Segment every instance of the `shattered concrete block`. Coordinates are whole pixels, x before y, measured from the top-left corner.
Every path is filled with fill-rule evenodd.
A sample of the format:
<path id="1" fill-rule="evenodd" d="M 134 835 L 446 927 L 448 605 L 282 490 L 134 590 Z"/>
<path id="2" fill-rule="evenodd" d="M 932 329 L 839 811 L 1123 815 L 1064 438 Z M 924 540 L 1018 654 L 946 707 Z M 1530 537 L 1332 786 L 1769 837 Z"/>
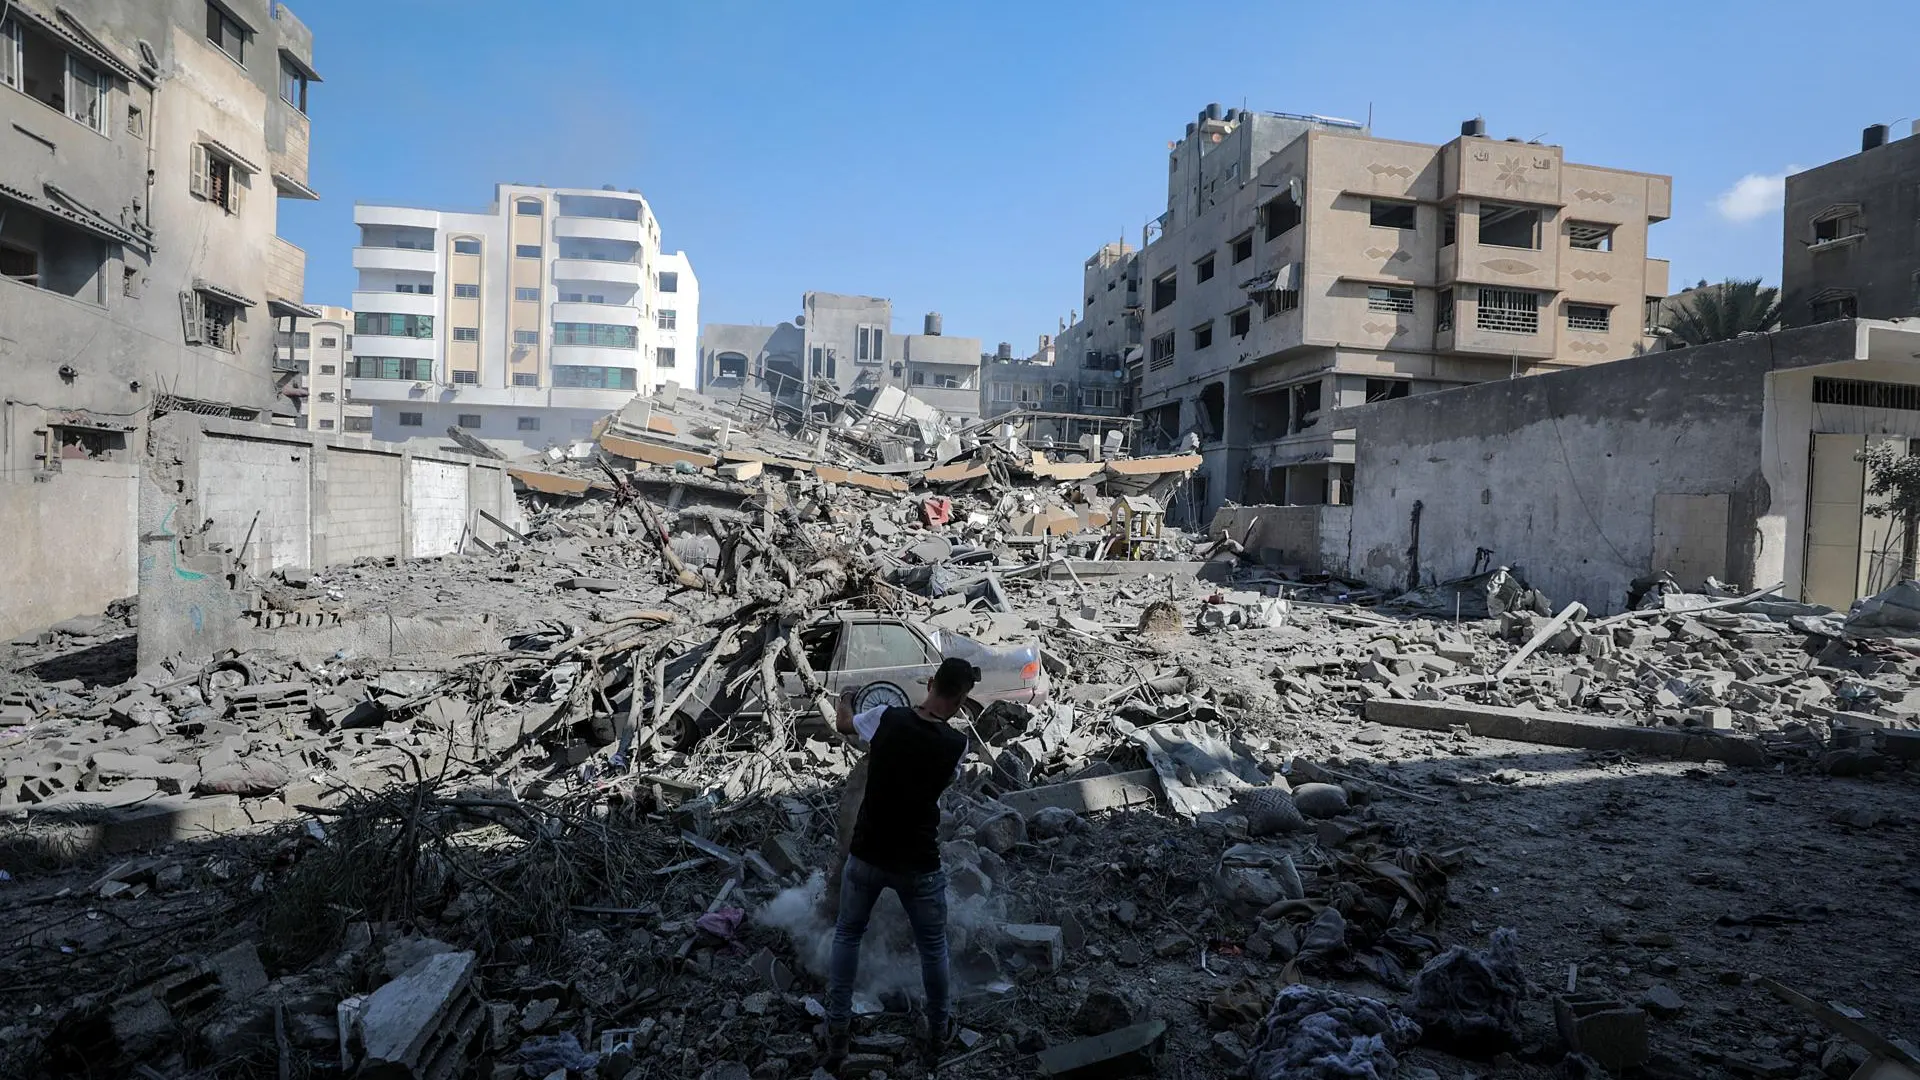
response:
<path id="1" fill-rule="evenodd" d="M 1569 994 L 1555 997 L 1556 1026 L 1563 1040 L 1572 1051 L 1585 1054 L 1610 1071 L 1615 1073 L 1644 1064 L 1649 1057 L 1647 1013 L 1620 1001 L 1599 995 Z"/>
<path id="2" fill-rule="evenodd" d="M 470 950 L 435 954 L 373 992 L 362 1003 L 352 1023 L 362 1055 L 362 1070 L 428 1078 L 459 1074 L 476 1048 L 485 1022 L 485 1010 L 470 987 L 477 958 Z"/>
<path id="3" fill-rule="evenodd" d="M 1013 952 L 1026 957 L 1049 972 L 1058 970 L 1064 958 L 1064 939 L 1062 929 L 1057 926 L 1033 924 L 1006 924 L 1000 928 L 1005 941 Z"/>
<path id="4" fill-rule="evenodd" d="M 1715 730 L 1733 730 L 1733 710 L 1726 707 L 1696 707 L 1688 711 L 1689 720 L 1692 726 Z"/>

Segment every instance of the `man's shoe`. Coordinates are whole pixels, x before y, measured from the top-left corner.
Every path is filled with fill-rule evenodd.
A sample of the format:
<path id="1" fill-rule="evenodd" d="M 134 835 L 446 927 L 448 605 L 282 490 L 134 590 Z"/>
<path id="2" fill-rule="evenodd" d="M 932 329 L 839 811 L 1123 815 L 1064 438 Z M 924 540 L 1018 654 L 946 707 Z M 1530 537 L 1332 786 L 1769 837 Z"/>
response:
<path id="1" fill-rule="evenodd" d="M 821 1066 L 831 1073 L 837 1073 L 844 1065 L 849 1053 L 850 1045 L 850 1031 L 848 1027 L 836 1027 L 829 1024 L 826 1034 L 826 1046 Z"/>
<path id="2" fill-rule="evenodd" d="M 922 1064 L 930 1074 L 936 1070 L 943 1059 L 946 1050 L 954 1040 L 958 1024 L 951 1018 L 949 1018 L 937 1028 L 930 1024 L 922 1050 Z"/>

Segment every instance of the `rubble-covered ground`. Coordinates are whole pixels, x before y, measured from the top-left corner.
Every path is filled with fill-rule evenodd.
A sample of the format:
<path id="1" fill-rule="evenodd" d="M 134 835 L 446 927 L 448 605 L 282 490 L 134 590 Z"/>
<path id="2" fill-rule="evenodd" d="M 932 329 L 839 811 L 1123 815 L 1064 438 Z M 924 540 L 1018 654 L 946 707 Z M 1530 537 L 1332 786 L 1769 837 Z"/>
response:
<path id="1" fill-rule="evenodd" d="M 1797 605 L 1655 593 L 1648 610 L 1606 622 L 1559 610 L 1504 573 L 1474 579 L 1459 623 L 1450 596 L 1370 609 L 1334 600 L 1345 588 L 1254 567 L 1223 544 L 1204 574 L 1062 565 L 1004 535 L 1034 496 L 998 486 L 953 493 L 950 517 L 903 496 L 817 483 L 760 483 L 755 491 L 642 511 L 625 490 L 580 502 L 530 496 L 528 537 L 488 554 L 334 567 L 259 583 L 271 633 L 250 652 L 135 671 L 132 609 L 68 623 L 8 645 L 0 690 L 0 1075 L 315 1076 L 349 1075 L 713 1078 L 813 1076 L 828 918 L 818 903 L 842 783 L 857 753 L 819 723 L 823 681 L 789 630 L 828 610 L 885 612 L 991 644 L 1040 643 L 1053 700 L 991 706 L 971 719 L 977 754 L 944 804 L 961 1036 L 940 1072 L 956 1078 L 1067 1074 L 1063 1046 L 1117 1029 L 1164 1035 L 1138 1074 L 1165 1077 L 1844 1077 L 1868 1051 L 1774 991 L 1773 984 L 1859 1010 L 1859 1024 L 1890 1039 L 1920 1033 L 1920 775 L 1911 758 L 1920 664 L 1894 637 L 1864 639 Z M 864 954 L 851 1075 L 915 1076 L 917 969 L 899 912 L 883 904 Z M 439 614 L 487 617 L 498 647 L 454 654 L 302 649 L 305 629 Z M 1467 720 L 1405 727 L 1420 707 L 1527 709 L 1587 731 L 1665 733 L 1681 742 L 1478 735 Z M 1590 1001 L 1597 1019 L 1561 1025 L 1555 1006 Z"/>

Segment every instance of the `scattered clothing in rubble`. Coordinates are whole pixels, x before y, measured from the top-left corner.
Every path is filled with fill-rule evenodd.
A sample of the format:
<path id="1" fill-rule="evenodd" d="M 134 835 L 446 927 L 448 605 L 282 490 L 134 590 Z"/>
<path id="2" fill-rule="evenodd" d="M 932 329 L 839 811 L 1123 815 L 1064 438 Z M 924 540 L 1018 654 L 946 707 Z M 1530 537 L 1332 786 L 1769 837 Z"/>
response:
<path id="1" fill-rule="evenodd" d="M 1406 1008 L 1425 1028 L 1428 1040 L 1462 1054 L 1486 1058 L 1521 1041 L 1520 1006 L 1526 995 L 1526 978 L 1520 962 L 1517 933 L 1503 927 L 1492 932 L 1489 945 L 1484 951 L 1456 945 L 1431 961 L 1414 977 Z"/>
<path id="2" fill-rule="evenodd" d="M 600 1055 L 582 1049 L 575 1035 L 571 1033 L 564 1034 L 535 1036 L 524 1041 L 514 1054 L 523 1076 L 537 1078 L 546 1077 L 556 1070 L 587 1072 L 598 1068 Z"/>
<path id="3" fill-rule="evenodd" d="M 1281 988 L 1260 1031 L 1249 1066 L 1251 1080 L 1392 1080 L 1399 1065 L 1395 1054 L 1419 1041 L 1422 1028 L 1396 1006 L 1348 993 L 1296 984 Z"/>

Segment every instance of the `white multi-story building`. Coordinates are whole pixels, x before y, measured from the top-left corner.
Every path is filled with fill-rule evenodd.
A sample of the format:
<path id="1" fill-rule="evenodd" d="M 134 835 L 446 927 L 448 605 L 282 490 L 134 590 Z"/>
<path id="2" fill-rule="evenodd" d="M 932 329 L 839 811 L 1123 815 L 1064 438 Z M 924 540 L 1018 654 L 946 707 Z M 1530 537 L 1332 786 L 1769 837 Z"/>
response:
<path id="1" fill-rule="evenodd" d="M 381 441 L 441 440 L 450 426 L 512 453 L 585 438 L 596 420 L 668 381 L 690 386 L 698 312 L 698 285 L 685 253 L 662 254 L 659 224 L 646 200 L 635 192 L 497 185 L 494 205 L 485 213 L 448 212 L 393 206 L 355 206 L 361 237 L 352 257 L 360 278 L 353 300 L 352 399 L 374 406 L 373 433 Z"/>

